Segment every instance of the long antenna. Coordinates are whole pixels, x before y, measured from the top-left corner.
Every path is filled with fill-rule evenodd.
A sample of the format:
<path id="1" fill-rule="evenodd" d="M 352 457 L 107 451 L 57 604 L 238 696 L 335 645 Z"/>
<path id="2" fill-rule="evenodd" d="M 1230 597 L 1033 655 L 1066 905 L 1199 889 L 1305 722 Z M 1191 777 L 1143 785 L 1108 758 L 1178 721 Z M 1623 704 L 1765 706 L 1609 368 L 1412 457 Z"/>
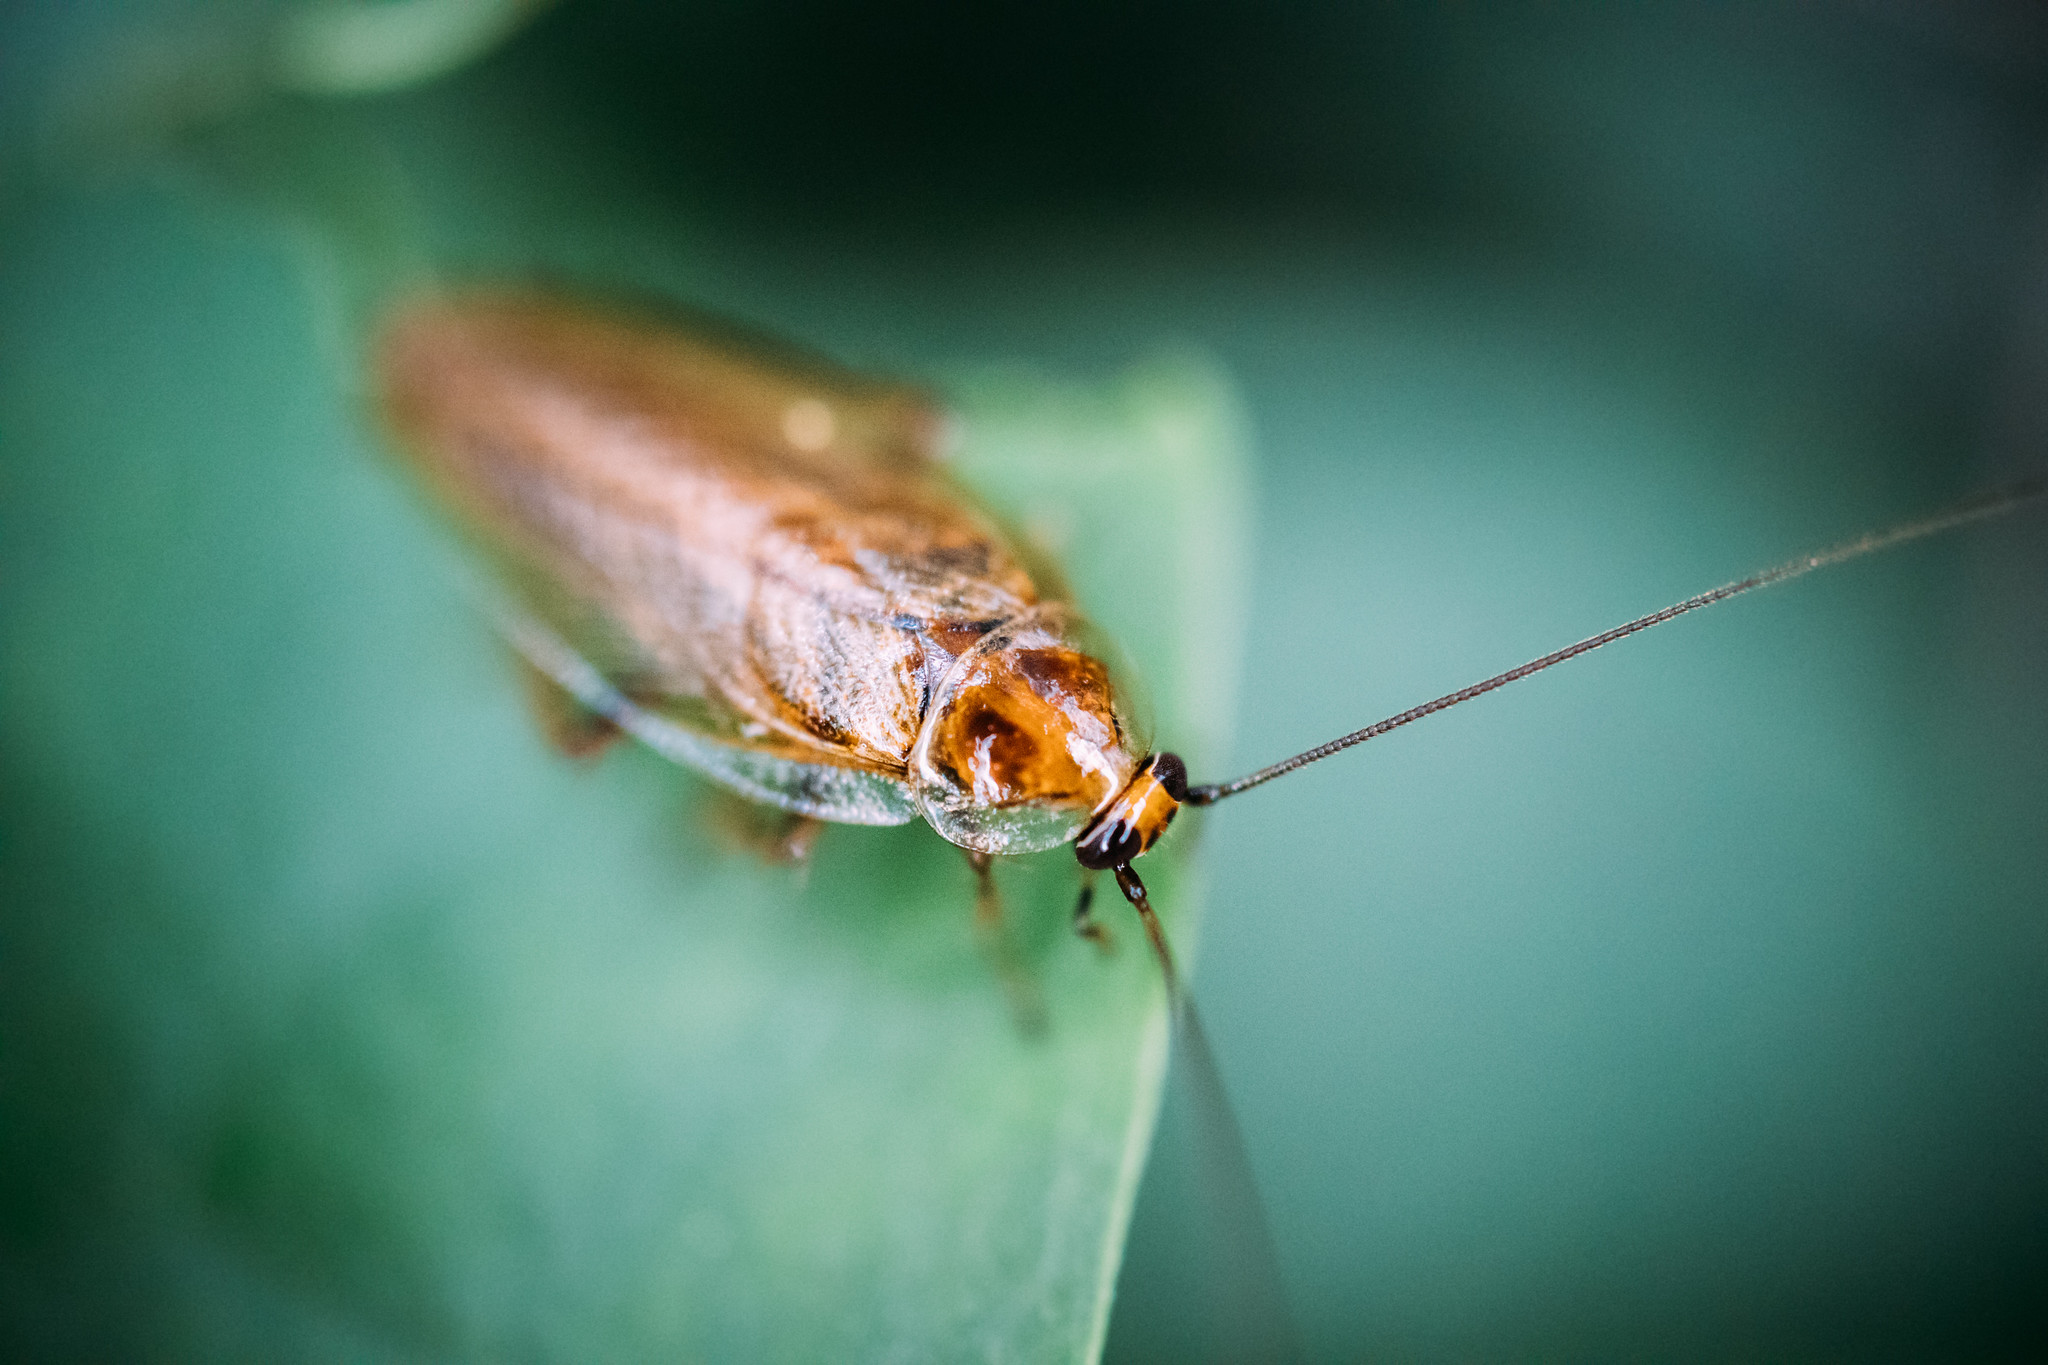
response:
<path id="1" fill-rule="evenodd" d="M 1233 781 L 1189 788 L 1187 803 L 1205 806 L 1258 786 L 1337 753 L 1638 632 L 1755 589 L 1783 582 L 1816 570 L 2002 514 L 2041 496 L 2048 487 L 2041 478 L 2033 477 L 1970 498 L 1945 511 L 1821 550 L 1687 599 L 1385 719 Z"/>

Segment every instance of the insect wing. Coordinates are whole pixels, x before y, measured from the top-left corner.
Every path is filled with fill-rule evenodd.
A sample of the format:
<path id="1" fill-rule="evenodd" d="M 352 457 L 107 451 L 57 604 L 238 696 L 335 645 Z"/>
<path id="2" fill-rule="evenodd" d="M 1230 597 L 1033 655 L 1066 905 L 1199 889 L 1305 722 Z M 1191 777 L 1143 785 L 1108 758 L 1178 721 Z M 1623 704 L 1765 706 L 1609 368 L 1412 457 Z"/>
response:
<path id="1" fill-rule="evenodd" d="M 920 398 L 898 388 L 758 354 L 722 339 L 528 293 L 482 291 L 419 298 L 394 308 L 376 347 L 380 413 L 427 486 L 436 490 L 508 589 L 543 674 L 576 676 L 571 693 L 650 743 L 760 798 L 835 820 L 875 823 L 904 819 L 892 797 L 919 727 L 926 677 L 921 632 L 1015 616 L 1035 595 L 993 528 L 963 503 L 928 456 L 937 418 Z M 538 626 L 590 669 L 572 667 L 534 629 Z"/>
<path id="2" fill-rule="evenodd" d="M 539 619 L 502 599 L 490 603 L 500 629 L 521 655 L 583 706 L 670 760 L 695 769 L 748 798 L 821 820 L 875 826 L 902 825 L 919 816 L 906 785 L 878 771 L 847 766 L 806 762 L 714 737 L 657 708 L 634 701 L 600 670 Z"/>

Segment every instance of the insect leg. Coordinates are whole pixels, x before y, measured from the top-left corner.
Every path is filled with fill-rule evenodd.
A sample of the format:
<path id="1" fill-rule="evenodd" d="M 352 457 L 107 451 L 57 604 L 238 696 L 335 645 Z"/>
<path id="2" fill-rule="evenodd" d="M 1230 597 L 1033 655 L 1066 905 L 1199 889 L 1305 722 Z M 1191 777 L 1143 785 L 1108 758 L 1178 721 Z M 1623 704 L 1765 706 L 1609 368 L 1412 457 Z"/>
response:
<path id="1" fill-rule="evenodd" d="M 764 805 L 719 786 L 710 795 L 709 823 L 716 837 L 728 847 L 743 850 L 771 864 L 806 866 L 812 847 L 826 825 L 821 820 Z"/>
<path id="2" fill-rule="evenodd" d="M 531 710 L 544 738 L 557 751 L 570 758 L 579 759 L 594 757 L 622 736 L 622 731 L 610 720 L 588 709 L 557 682 L 525 658 L 519 655 L 516 665 Z"/>
<path id="3" fill-rule="evenodd" d="M 1094 918 L 1092 911 L 1095 889 L 1094 871 L 1084 869 L 1079 893 L 1073 914 L 1073 927 L 1077 935 L 1093 943 L 1106 955 L 1114 950 L 1115 942 L 1107 927 Z"/>
<path id="4" fill-rule="evenodd" d="M 826 827 L 826 822 L 819 818 L 791 813 L 788 817 L 775 852 L 784 861 L 808 867 L 810 856 L 817 839 Z"/>
<path id="5" fill-rule="evenodd" d="M 1020 1031 L 1032 1037 L 1046 1029 L 1045 1009 L 1036 984 L 1006 933 L 1001 900 L 993 875 L 993 855 L 968 850 L 965 856 L 977 879 L 975 923 L 985 949 L 992 957 Z"/>

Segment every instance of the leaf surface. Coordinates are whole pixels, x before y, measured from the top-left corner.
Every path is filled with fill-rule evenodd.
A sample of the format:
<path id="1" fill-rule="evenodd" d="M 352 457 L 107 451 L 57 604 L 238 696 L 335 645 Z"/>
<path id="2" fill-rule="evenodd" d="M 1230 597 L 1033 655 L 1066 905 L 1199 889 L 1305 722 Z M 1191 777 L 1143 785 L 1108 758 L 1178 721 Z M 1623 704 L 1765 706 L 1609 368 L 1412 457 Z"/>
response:
<path id="1" fill-rule="evenodd" d="M 351 315 L 333 303 L 335 255 L 279 248 L 274 216 L 135 189 L 33 205 L 13 221 L 0 268 L 0 404 L 11 446 L 0 518 L 0 700 L 13 1154 L 7 1215 L 20 1247 L 16 1318 L 48 1344 L 177 1358 L 1085 1359 L 1097 1354 L 1164 1066 L 1162 995 L 1135 927 L 1106 905 L 1123 947 L 1107 961 L 1066 932 L 1077 875 L 1064 851 L 1002 866 L 1012 936 L 1046 1000 L 1049 1032 L 1024 1036 L 972 926 L 973 881 L 962 857 L 925 828 L 828 830 L 807 873 L 761 865 L 713 837 L 708 786 L 638 750 L 579 767 L 543 749 L 500 645 L 462 594 L 455 542 L 370 439 L 347 400 Z M 959 476 L 1013 524 L 1054 547 L 1076 591 L 1143 665 L 1164 741 L 1210 753 L 1229 702 L 1242 532 L 1241 428 L 1227 383 L 1199 361 L 1165 358 L 1092 385 L 968 363 L 937 377 L 960 417 Z M 578 233 L 607 174 L 555 149 L 463 155 L 509 91 L 487 80 L 366 116 L 384 182 L 411 198 L 405 249 L 464 276 L 547 276 L 682 296 L 719 269 L 719 246 L 636 257 L 631 242 L 673 239 L 680 228 L 619 185 L 598 247 Z M 297 203 L 345 202 L 362 169 L 284 144 L 267 182 Z M 1179 934 L 1193 927 L 1184 833 L 1146 866 Z"/>

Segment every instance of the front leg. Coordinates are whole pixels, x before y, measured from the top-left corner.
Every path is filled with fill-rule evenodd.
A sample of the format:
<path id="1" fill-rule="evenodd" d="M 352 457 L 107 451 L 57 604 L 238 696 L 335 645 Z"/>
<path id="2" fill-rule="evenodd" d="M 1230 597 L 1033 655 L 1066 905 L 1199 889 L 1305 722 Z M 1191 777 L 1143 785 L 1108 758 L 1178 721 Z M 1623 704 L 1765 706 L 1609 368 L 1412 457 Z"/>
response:
<path id="1" fill-rule="evenodd" d="M 1007 933 L 1000 895 L 994 879 L 992 855 L 966 850 L 965 855 L 977 879 L 975 923 L 985 951 L 989 954 L 1001 980 L 1019 1030 L 1029 1037 L 1042 1034 L 1047 1026 L 1043 1001 L 1036 981 Z"/>
<path id="2" fill-rule="evenodd" d="M 1093 905 L 1095 889 L 1095 873 L 1085 868 L 1082 873 L 1081 886 L 1072 917 L 1073 929 L 1078 936 L 1092 943 L 1106 956 L 1114 952 L 1115 940 L 1106 927 L 1093 916 Z"/>
<path id="3" fill-rule="evenodd" d="M 544 738 L 553 749 L 567 757 L 580 760 L 594 758 L 622 737 L 622 732 L 612 721 L 590 710 L 552 678 L 523 656 L 517 656 L 515 664 L 532 714 Z"/>
<path id="4" fill-rule="evenodd" d="M 707 824 L 718 841 L 726 847 L 749 853 L 766 863 L 806 867 L 812 850 L 827 822 L 752 801 L 728 789 L 716 786 L 708 799 Z"/>

